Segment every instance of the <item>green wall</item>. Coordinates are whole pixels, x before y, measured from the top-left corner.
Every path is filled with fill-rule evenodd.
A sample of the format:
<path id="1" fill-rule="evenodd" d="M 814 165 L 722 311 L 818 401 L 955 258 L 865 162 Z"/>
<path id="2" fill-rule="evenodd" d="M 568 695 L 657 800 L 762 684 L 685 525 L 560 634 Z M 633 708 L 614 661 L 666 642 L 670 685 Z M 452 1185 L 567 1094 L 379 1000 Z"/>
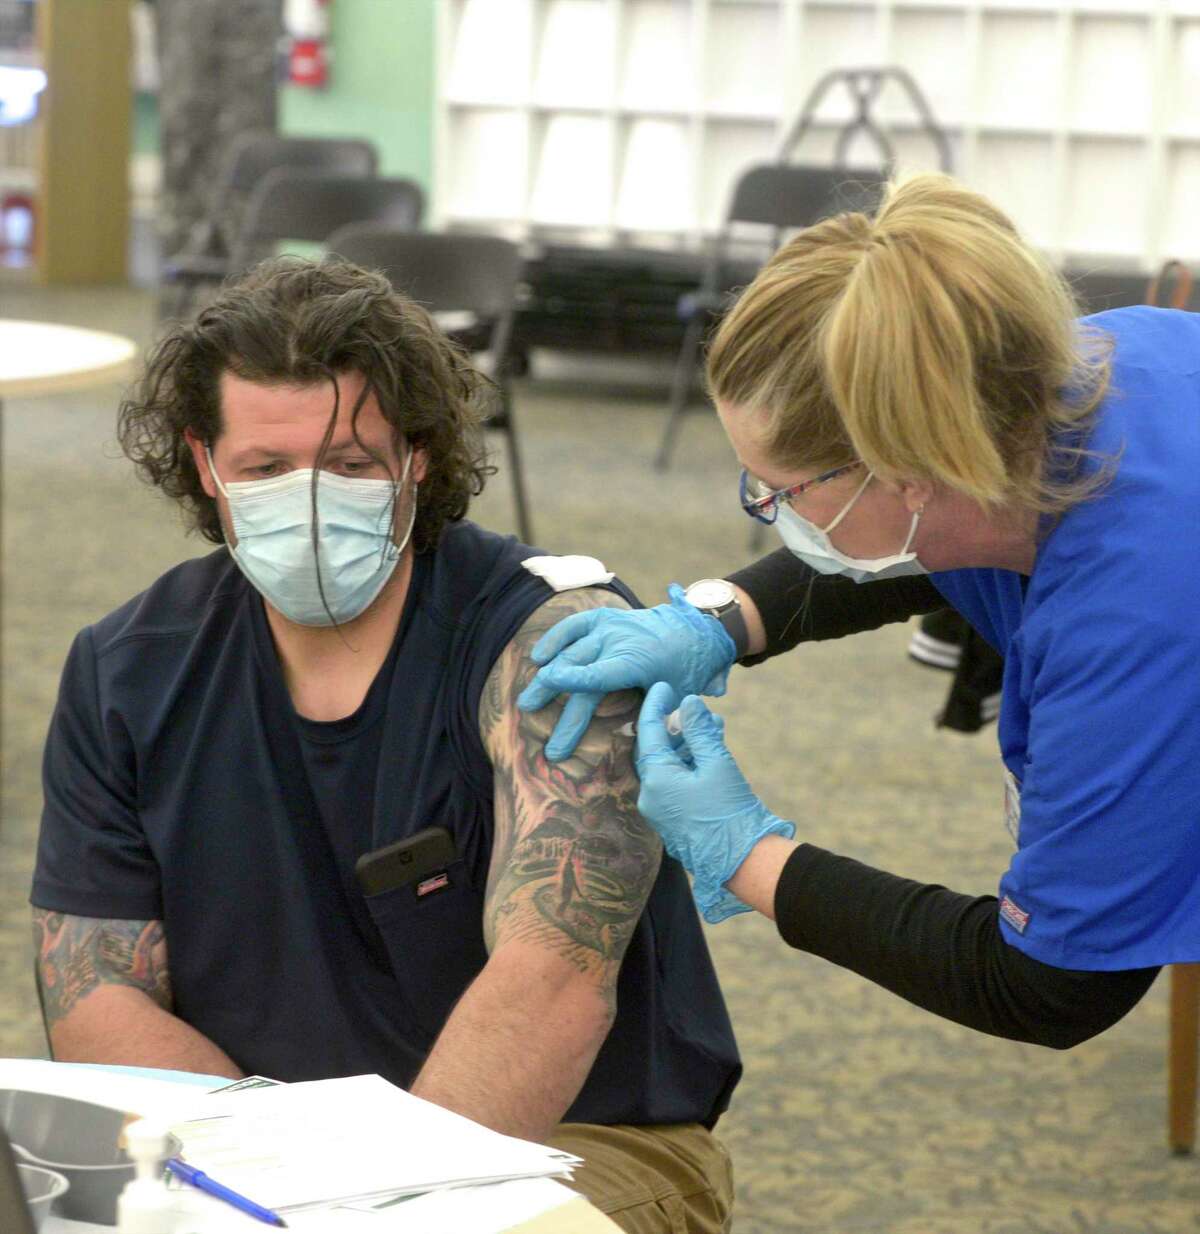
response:
<path id="1" fill-rule="evenodd" d="M 331 7 L 331 44 L 333 51 L 329 85 L 324 90 L 281 86 L 279 124 L 282 134 L 357 137 L 373 140 L 379 152 L 381 174 L 409 176 L 421 183 L 428 193 L 432 187 L 433 145 L 435 6 L 438 0 L 333 0 Z"/>
<path id="2" fill-rule="evenodd" d="M 141 91 L 135 91 L 133 97 L 132 126 L 132 151 L 136 154 L 156 154 L 160 148 L 160 128 L 157 95 Z"/>

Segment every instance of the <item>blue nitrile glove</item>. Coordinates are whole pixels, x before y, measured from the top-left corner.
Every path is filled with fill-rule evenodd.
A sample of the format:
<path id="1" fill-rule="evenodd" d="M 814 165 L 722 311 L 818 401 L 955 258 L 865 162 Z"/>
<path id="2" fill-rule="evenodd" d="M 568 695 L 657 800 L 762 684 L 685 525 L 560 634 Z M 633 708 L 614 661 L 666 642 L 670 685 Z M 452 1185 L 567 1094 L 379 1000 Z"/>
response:
<path id="1" fill-rule="evenodd" d="M 669 682 L 679 695 L 698 694 L 722 695 L 737 651 L 733 640 L 715 619 L 690 605 L 678 583 L 668 587 L 669 603 L 645 610 L 592 609 L 566 617 L 540 638 L 532 650 L 531 659 L 542 667 L 517 700 L 523 711 L 538 711 L 563 693 L 572 695 L 546 745 L 546 757 L 554 762 L 570 755 L 589 724 L 599 700 L 607 693 L 632 688 L 647 689 L 658 681 Z"/>
<path id="2" fill-rule="evenodd" d="M 776 833 L 793 839 L 796 826 L 773 815 L 753 792 L 724 743 L 724 723 L 695 695 L 685 698 L 679 708 L 684 747 L 674 749 L 665 721 L 677 702 L 671 686 L 661 682 L 650 689 L 640 711 L 637 735 L 637 770 L 642 782 L 637 809 L 662 838 L 666 849 L 693 874 L 693 895 L 706 921 L 714 924 L 732 915 L 752 910 L 724 887 L 762 836 Z"/>

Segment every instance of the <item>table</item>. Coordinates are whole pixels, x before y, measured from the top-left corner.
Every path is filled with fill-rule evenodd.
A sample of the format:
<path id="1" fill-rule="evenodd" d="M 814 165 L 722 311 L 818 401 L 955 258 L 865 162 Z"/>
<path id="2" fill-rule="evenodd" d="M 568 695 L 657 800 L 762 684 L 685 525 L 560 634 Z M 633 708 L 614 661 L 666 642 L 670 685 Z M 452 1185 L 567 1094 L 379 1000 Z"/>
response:
<path id="1" fill-rule="evenodd" d="M 584 1198 L 552 1179 L 534 1179 L 429 1193 L 404 1202 L 403 1206 L 375 1214 L 338 1209 L 306 1214 L 290 1214 L 290 1226 L 303 1234 L 417 1234 L 445 1234 L 445 1230 L 496 1234 L 619 1234 L 617 1226 Z M 117 1108 L 151 1110 L 145 1091 L 134 1093 L 148 1081 L 166 1082 L 205 1091 L 227 1083 L 222 1077 L 117 1065 L 59 1063 L 38 1059 L 0 1059 L 0 1087 L 56 1093 Z M 251 1234 L 269 1228 L 224 1204 L 186 1189 L 184 1205 L 193 1218 L 180 1224 L 196 1234 Z M 113 1227 L 65 1219 L 51 1213 L 42 1228 L 42 1234 L 116 1234 Z"/>
<path id="2" fill-rule="evenodd" d="M 25 397 L 83 389 L 124 379 L 131 373 L 137 350 L 133 340 L 115 334 L 49 323 L 0 319 L 0 397 Z"/>
<path id="3" fill-rule="evenodd" d="M 3 565 L 3 399 L 69 392 L 125 380 L 132 372 L 138 349 L 133 340 L 116 334 L 49 323 L 0 319 L 0 573 Z M 0 639 L 3 631 L 0 607 Z"/>
<path id="4" fill-rule="evenodd" d="M 474 1229 L 485 1229 L 487 1234 L 594 1234 L 619 1234 L 619 1227 L 586 1200 L 560 1184 L 546 1181 L 546 1191 L 531 1202 L 504 1202 L 504 1192 L 523 1186 L 519 1183 L 499 1183 L 490 1188 L 463 1189 L 481 1193 L 480 1205 L 497 1205 L 506 1208 L 510 1216 Z M 448 1226 L 443 1215 L 422 1210 L 423 1200 L 438 1200 L 436 1195 L 411 1200 L 404 1206 L 402 1222 L 396 1223 L 381 1220 L 378 1234 L 395 1234 L 397 1228 L 417 1234 L 444 1234 L 445 1229 L 456 1229 L 462 1234 L 471 1234 L 472 1227 L 459 1213 L 451 1213 Z M 200 1206 L 195 1234 L 254 1234 L 271 1228 L 231 1210 L 213 1199 L 211 1212 Z M 343 1214 L 351 1219 L 348 1226 L 338 1225 L 338 1210 L 312 1215 L 308 1223 L 290 1213 L 290 1226 L 312 1232 L 315 1224 L 323 1227 L 332 1221 L 342 1234 L 375 1234 L 370 1215 Z M 115 1234 L 115 1227 L 68 1220 L 51 1214 L 42 1227 L 41 1234 Z M 181 1227 L 192 1225 L 185 1221 Z"/>

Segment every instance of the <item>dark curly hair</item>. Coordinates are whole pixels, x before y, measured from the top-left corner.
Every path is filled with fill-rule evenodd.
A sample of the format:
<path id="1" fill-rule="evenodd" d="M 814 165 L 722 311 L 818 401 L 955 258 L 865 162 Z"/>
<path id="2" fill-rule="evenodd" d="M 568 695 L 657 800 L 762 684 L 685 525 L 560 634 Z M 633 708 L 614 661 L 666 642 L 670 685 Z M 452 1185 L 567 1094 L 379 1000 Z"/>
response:
<path id="1" fill-rule="evenodd" d="M 493 386 L 446 337 L 422 307 L 394 289 L 385 276 L 332 256 L 317 261 L 283 256 L 264 261 L 225 286 L 194 320 L 174 324 L 154 346 L 140 380 L 119 407 L 118 434 L 121 446 L 146 481 L 180 503 L 192 528 L 214 543 L 225 542 L 216 504 L 205 492 L 185 437 L 185 429 L 210 446 L 222 433 L 219 382 L 224 371 L 253 383 L 309 385 L 328 380 L 336 393 L 336 375 L 354 371 L 365 378 L 363 393 L 352 410 L 352 425 L 366 396 L 373 391 L 399 450 L 401 437 L 427 453 L 427 471 L 420 487 L 412 541 L 417 553 L 434 548 L 445 524 L 462 518 L 494 468 L 487 463 L 480 429 Z M 333 431 L 332 415 L 322 454 Z"/>

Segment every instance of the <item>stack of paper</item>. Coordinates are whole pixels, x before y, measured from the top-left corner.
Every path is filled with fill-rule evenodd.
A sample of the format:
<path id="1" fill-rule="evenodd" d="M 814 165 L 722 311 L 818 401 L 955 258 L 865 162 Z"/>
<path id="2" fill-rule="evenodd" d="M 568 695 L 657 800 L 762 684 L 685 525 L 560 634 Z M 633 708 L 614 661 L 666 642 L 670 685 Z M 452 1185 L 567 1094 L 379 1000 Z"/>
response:
<path id="1" fill-rule="evenodd" d="M 514 1180 L 501 1184 L 447 1189 L 397 1201 L 381 1209 L 343 1207 L 289 1213 L 288 1224 L 294 1234 L 447 1234 L 448 1230 L 458 1234 L 620 1234 L 619 1227 L 580 1196 L 550 1179 Z"/>
<path id="2" fill-rule="evenodd" d="M 447 1187 L 510 1180 L 568 1176 L 579 1159 L 541 1145 L 501 1135 L 399 1089 L 378 1076 L 369 1076 L 247 1088 L 205 1095 L 192 1104 L 189 1119 L 171 1127 L 183 1142 L 183 1158 L 224 1185 L 275 1211 L 290 1212 L 318 1206 L 370 1202 Z"/>

